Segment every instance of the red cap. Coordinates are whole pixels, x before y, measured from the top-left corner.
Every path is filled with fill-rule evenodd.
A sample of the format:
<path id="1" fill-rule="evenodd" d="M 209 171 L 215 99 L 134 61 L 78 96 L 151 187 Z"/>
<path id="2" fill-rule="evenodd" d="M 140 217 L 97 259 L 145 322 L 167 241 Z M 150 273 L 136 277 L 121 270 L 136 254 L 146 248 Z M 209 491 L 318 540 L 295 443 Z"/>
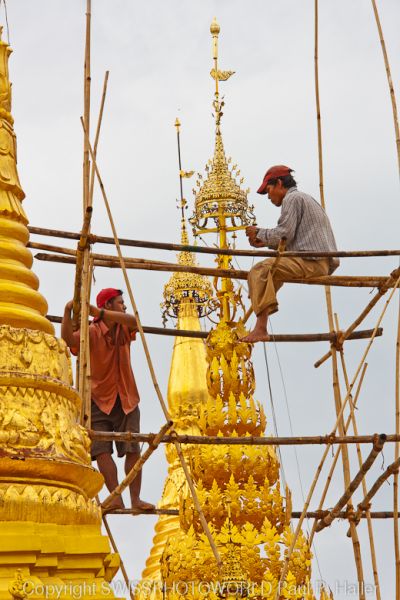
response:
<path id="1" fill-rule="evenodd" d="M 98 308 L 103 308 L 106 302 L 107 302 L 120 295 L 122 295 L 123 291 L 118 289 L 112 288 L 105 288 L 100 291 L 96 298 L 96 303 Z"/>
<path id="2" fill-rule="evenodd" d="M 269 168 L 266 173 L 264 177 L 263 181 L 261 185 L 257 191 L 257 193 L 262 194 L 266 194 L 267 192 L 266 188 L 270 180 L 277 178 L 282 177 L 288 176 L 294 170 L 284 165 L 276 165 Z"/>

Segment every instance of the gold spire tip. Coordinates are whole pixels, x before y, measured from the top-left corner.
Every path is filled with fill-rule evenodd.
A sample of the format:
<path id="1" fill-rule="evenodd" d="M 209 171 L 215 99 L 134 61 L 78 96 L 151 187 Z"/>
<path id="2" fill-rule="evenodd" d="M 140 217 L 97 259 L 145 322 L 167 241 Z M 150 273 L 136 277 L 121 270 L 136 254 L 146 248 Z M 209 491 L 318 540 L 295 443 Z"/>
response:
<path id="1" fill-rule="evenodd" d="M 181 125 L 181 124 L 178 117 L 177 117 L 175 121 L 175 124 L 174 124 L 178 131 L 179 131 L 179 129 Z"/>
<path id="2" fill-rule="evenodd" d="M 216 35 L 218 35 L 220 32 L 220 27 L 216 19 L 216 17 L 214 17 L 210 27 L 210 31 L 213 36 Z"/>

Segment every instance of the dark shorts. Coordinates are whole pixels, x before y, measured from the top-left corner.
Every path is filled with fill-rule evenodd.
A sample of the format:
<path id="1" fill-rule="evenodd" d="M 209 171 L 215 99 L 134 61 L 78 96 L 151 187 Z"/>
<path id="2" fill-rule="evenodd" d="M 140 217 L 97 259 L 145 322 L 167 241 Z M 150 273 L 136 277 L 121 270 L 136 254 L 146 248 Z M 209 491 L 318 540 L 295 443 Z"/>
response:
<path id="1" fill-rule="evenodd" d="M 138 406 L 132 412 L 125 414 L 122 408 L 119 395 L 116 401 L 109 416 L 101 410 L 92 399 L 91 406 L 91 428 L 96 431 L 119 432 L 127 432 L 140 433 L 140 411 Z M 92 442 L 91 451 L 91 457 L 94 461 L 98 455 L 102 453 L 113 454 L 113 441 L 98 441 L 96 440 Z M 140 454 L 140 446 L 138 442 L 120 442 L 116 442 L 117 453 L 119 457 L 125 456 L 126 453 L 131 453 Z"/>

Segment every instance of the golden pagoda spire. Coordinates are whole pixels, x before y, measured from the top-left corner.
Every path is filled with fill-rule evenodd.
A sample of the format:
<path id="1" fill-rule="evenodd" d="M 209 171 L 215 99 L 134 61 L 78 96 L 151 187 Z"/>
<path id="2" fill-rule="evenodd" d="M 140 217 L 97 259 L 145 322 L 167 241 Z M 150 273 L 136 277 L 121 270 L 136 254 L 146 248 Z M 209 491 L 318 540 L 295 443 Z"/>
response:
<path id="1" fill-rule="evenodd" d="M 199 435 L 200 431 L 198 424 L 201 407 L 209 401 L 206 378 L 207 364 L 204 341 L 198 338 L 176 337 L 171 362 L 167 396 L 169 413 L 174 422 L 174 430 L 180 434 Z M 164 288 L 164 321 L 167 315 L 177 320 L 177 329 L 197 331 L 201 330 L 199 318 L 210 313 L 214 308 L 212 301 L 212 289 L 207 277 L 195 274 L 178 272 L 173 274 Z M 161 515 L 156 524 L 152 548 L 142 575 L 143 585 L 139 585 L 136 598 L 162 598 L 161 587 L 160 561 L 167 542 L 180 532 L 179 515 Z M 165 509 L 178 509 L 180 496 L 187 491 L 186 479 L 173 444 L 166 447 L 167 460 L 169 464 L 167 477 L 158 507 Z M 185 216 L 186 201 L 183 197 L 182 172 L 179 151 L 180 186 L 181 192 L 180 208 L 181 212 L 181 244 L 189 245 Z M 195 265 L 196 261 L 192 253 L 187 251 L 181 251 L 178 256 L 178 264 Z M 185 458 L 189 462 L 192 451 L 191 446 L 184 446 L 183 451 Z M 178 118 L 176 122 L 179 149 L 179 123 Z M 148 582 L 153 582 L 153 588 Z"/>
<path id="2" fill-rule="evenodd" d="M 177 587 L 184 582 L 190 583 L 188 597 L 198 600 L 244 597 L 271 600 L 276 597 L 297 600 L 316 600 L 310 583 L 311 569 L 311 552 L 307 541 L 302 534 L 298 537 L 290 561 L 284 589 L 276 591 L 287 552 L 294 538 L 290 523 L 291 503 L 289 489 L 283 498 L 280 485 L 279 465 L 274 448 L 268 445 L 196 445 L 191 452 L 191 472 L 201 506 L 222 560 L 220 570 L 204 534 L 190 494 L 183 489 L 180 500 L 180 517 L 181 531 L 169 539 L 163 554 L 161 568 L 166 600 L 175 600 Z M 220 305 L 220 322 L 207 338 L 207 374 L 208 398 L 200 407 L 199 429 L 203 436 L 264 436 L 266 420 L 262 406 L 254 400 L 255 380 L 251 356 L 251 345 L 239 341 L 244 335 L 243 322 L 233 322 L 239 295 L 234 293 L 231 280 L 223 279 L 218 294 Z M 196 232 L 218 231 L 220 249 L 229 247 L 228 234 L 244 227 L 253 219 L 246 197 L 232 178 L 224 152 L 220 127 L 223 103 L 219 99 L 218 81 L 225 79 L 228 72 L 219 72 L 217 63 L 219 26 L 214 18 L 212 26 L 214 68 L 211 74 L 216 81 L 214 106 L 216 122 L 216 136 L 214 158 L 208 176 L 196 195 L 195 212 L 191 221 Z M 220 256 L 218 266 L 230 268 L 230 256 Z M 328 596 L 322 591 L 321 600 Z"/>
<path id="3" fill-rule="evenodd" d="M 78 422 L 82 400 L 72 386 L 71 362 L 65 343 L 53 336 L 53 327 L 44 316 L 47 311 L 46 300 L 37 292 L 38 280 L 31 271 L 32 257 L 26 246 L 28 240 L 27 219 L 21 203 L 24 197 L 16 169 L 16 141 L 11 113 L 11 88 L 8 75 L 8 58 L 12 50 L 4 41 L 0 41 L 0 351 L 0 439 L 1 445 L 0 480 L 0 599 L 21 598 L 64 598 L 99 599 L 113 596 L 109 583 L 119 567 L 119 556 L 111 553 L 108 539 L 101 534 L 101 513 L 94 498 L 102 486 L 103 478 L 91 465 L 89 452 L 90 442 L 86 431 Z"/>
<path id="4" fill-rule="evenodd" d="M 0 178 L 0 325 L 5 324 L 43 331 L 49 333 L 55 333 L 52 325 L 45 317 L 47 310 L 47 303 L 41 294 L 37 291 L 39 284 L 38 279 L 34 273 L 30 270 L 32 265 L 32 256 L 26 245 L 29 239 L 29 233 L 27 227 L 28 220 L 22 206 L 22 201 L 25 196 L 20 183 L 17 171 L 16 142 L 11 112 L 11 88 L 8 72 L 8 59 L 12 51 L 8 44 L 1 39 L 2 27 L 0 33 L 0 159 L 1 163 Z"/>

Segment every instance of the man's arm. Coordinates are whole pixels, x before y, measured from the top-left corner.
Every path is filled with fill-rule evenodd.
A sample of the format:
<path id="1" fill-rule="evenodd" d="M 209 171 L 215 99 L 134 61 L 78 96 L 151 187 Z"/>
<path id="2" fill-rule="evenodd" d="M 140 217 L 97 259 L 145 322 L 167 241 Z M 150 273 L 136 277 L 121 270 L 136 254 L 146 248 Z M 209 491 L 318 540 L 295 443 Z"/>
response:
<path id="1" fill-rule="evenodd" d="M 269 247 L 275 249 L 277 248 L 281 239 L 285 238 L 287 246 L 292 241 L 296 233 L 297 228 L 301 218 L 301 199 L 293 194 L 291 196 L 288 200 L 283 199 L 281 215 L 275 228 L 267 229 L 260 228 L 256 239 Z"/>
<path id="2" fill-rule="evenodd" d="M 95 306 L 90 305 L 90 315 L 97 319 L 101 319 L 107 324 L 119 323 L 128 327 L 130 331 L 138 331 L 138 328 L 136 318 L 131 314 L 122 312 L 104 309 L 101 309 Z"/>
<path id="3" fill-rule="evenodd" d="M 76 338 L 74 335 L 73 324 L 71 316 L 71 313 L 73 305 L 73 301 L 71 299 L 66 305 L 64 311 L 61 327 L 61 335 L 64 340 L 69 347 L 75 347 L 77 342 Z"/>

